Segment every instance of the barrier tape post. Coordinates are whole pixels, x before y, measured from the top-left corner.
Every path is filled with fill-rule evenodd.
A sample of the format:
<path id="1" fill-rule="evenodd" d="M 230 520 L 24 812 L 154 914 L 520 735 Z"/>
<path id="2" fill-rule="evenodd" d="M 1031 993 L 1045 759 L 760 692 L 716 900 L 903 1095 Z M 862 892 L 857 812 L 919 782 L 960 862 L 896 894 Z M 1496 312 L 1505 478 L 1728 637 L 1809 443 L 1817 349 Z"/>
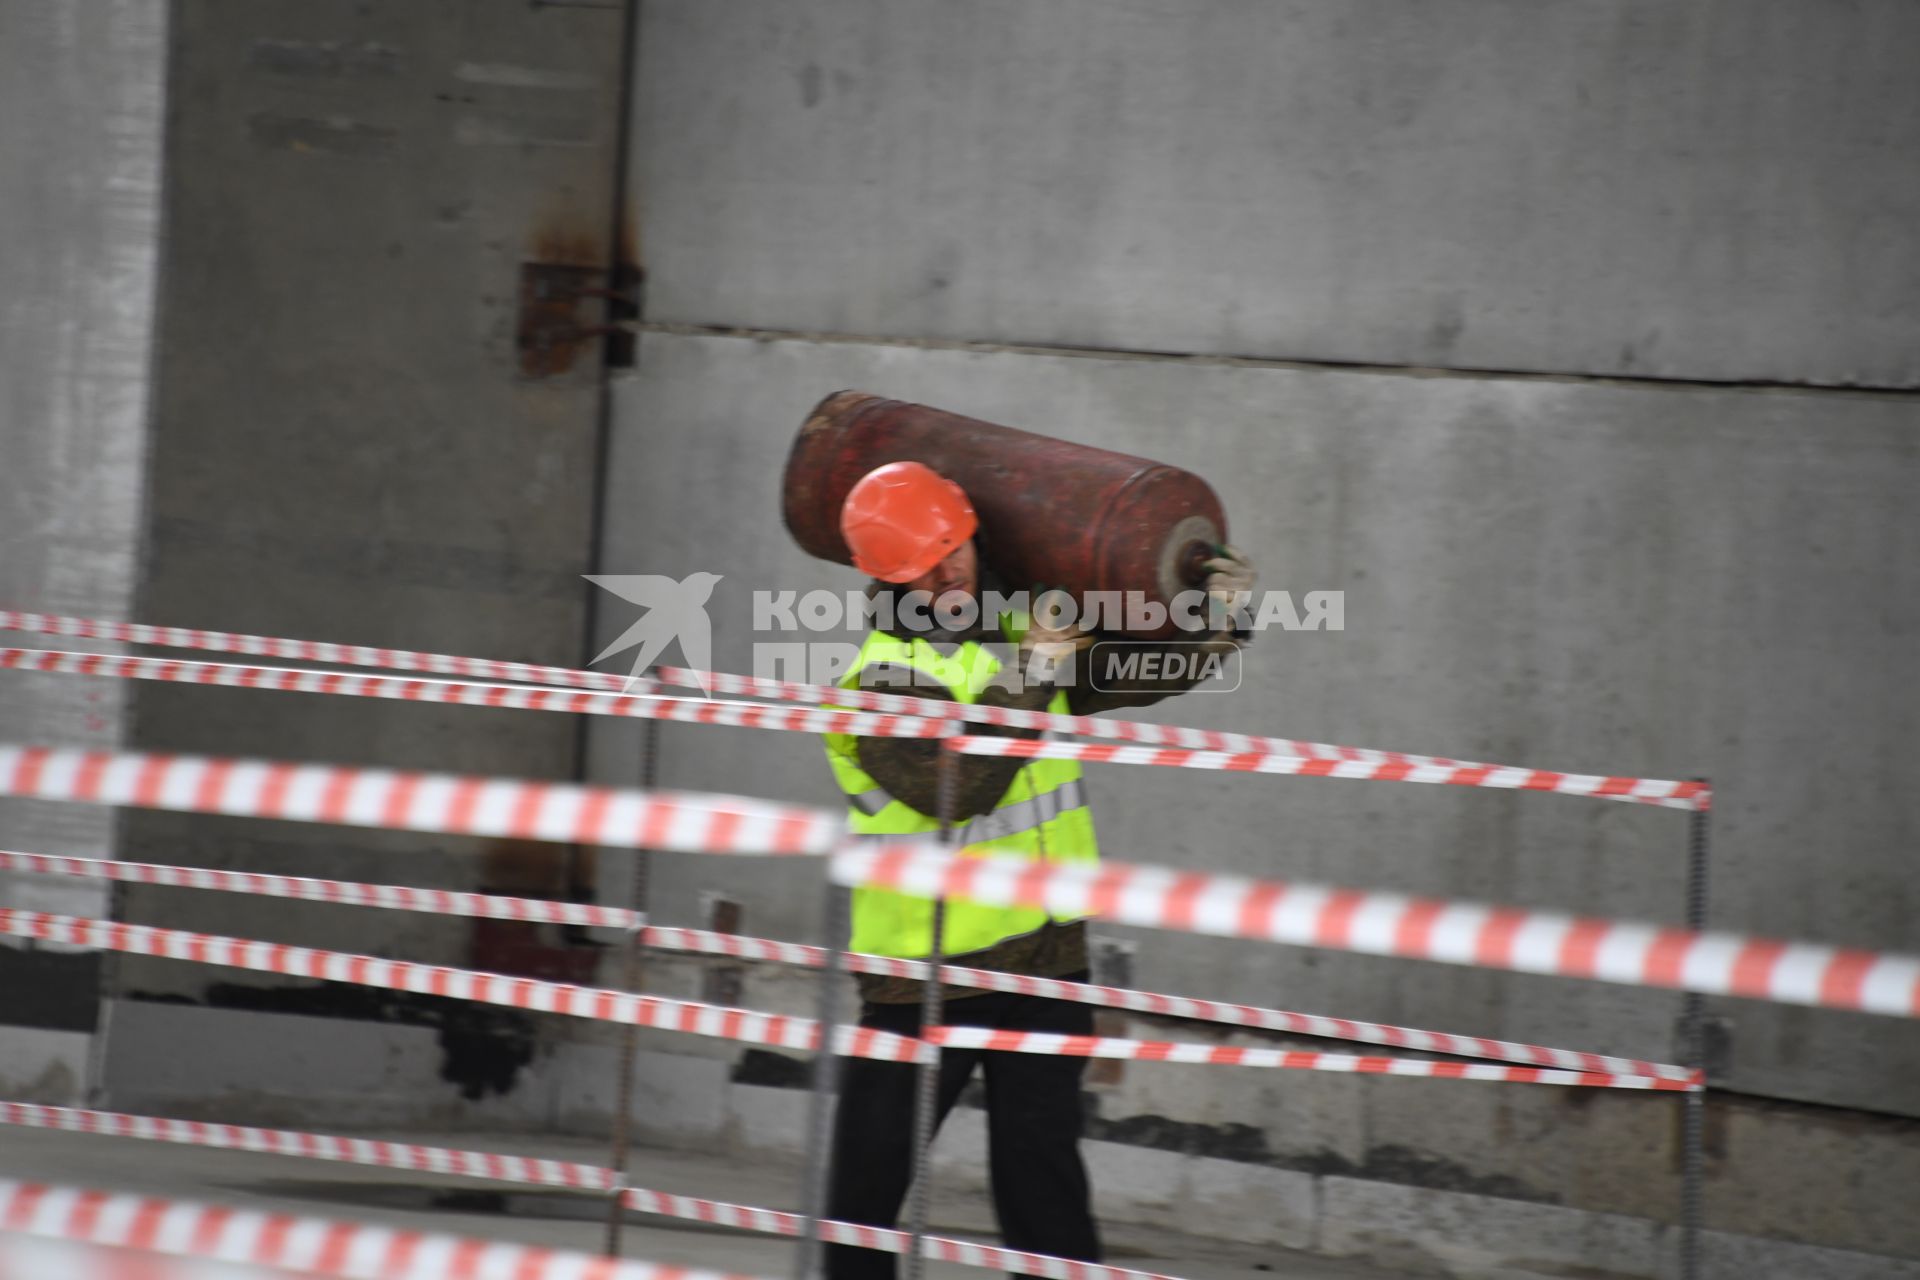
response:
<path id="1" fill-rule="evenodd" d="M 624 1183 L 627 1172 L 631 1133 L 631 1117 L 639 1033 L 638 1025 L 629 1025 L 623 1029 L 618 1060 L 619 1079 L 616 1084 L 616 1112 L 614 1118 L 610 1164 L 618 1183 Z M 629 908 L 641 922 L 627 934 L 623 988 L 638 995 L 642 981 L 645 943 L 644 921 L 649 901 L 651 853 L 647 848 L 637 847 L 632 850 L 632 876 Z M 641 787 L 649 792 L 657 789 L 659 720 L 647 720 L 642 730 Z M 607 1256 L 619 1257 L 626 1208 L 618 1191 L 610 1198 L 605 1247 Z"/>
<path id="2" fill-rule="evenodd" d="M 1704 1192 L 1704 1123 L 1705 1089 L 1689 1092 L 1682 1101 L 1682 1192 L 1680 1250 L 1681 1280 L 1698 1280 Z M 1686 889 L 1686 926 L 1697 932 L 1704 931 L 1707 923 L 1710 808 L 1696 807 L 1689 815 L 1689 844 Z M 1682 1063 L 1699 1071 L 1704 1084 L 1707 1061 L 1703 995 L 1689 991 L 1683 998 L 1682 1027 L 1685 1055 Z M 1705 787 L 1706 778 L 1695 779 Z"/>
<path id="3" fill-rule="evenodd" d="M 617 1076 L 608 1168 L 614 1172 L 614 1185 L 609 1200 L 603 1252 L 609 1257 L 620 1257 L 621 1235 L 625 1217 L 623 1197 L 628 1161 L 634 1072 L 637 1058 L 637 1026 L 629 1025 L 622 1028 L 620 1047 L 617 1057 Z M 639 956 L 644 944 L 645 925 L 637 923 L 627 930 L 622 942 L 624 953 L 624 971 L 621 990 L 637 992 L 640 965 Z"/>
<path id="4" fill-rule="evenodd" d="M 850 891 L 830 879 L 826 879 L 824 916 L 826 940 L 816 1012 L 822 1035 L 812 1070 L 802 1204 L 805 1219 L 794 1264 L 793 1280 L 810 1280 L 824 1268 L 821 1224 L 828 1211 L 828 1184 L 832 1169 L 832 1106 L 840 1075 L 840 1058 L 833 1048 L 839 1024 L 840 988 L 845 970 L 846 949 L 842 939 L 850 927 Z"/>
<path id="5" fill-rule="evenodd" d="M 930 1213 L 932 1172 L 931 1149 L 938 1123 L 937 1103 L 944 1052 L 936 1048 L 918 1064 L 912 1134 L 912 1174 L 909 1230 L 912 1244 L 906 1262 L 906 1280 L 924 1280 L 926 1261 L 922 1250 Z M 927 975 L 924 981 L 920 1024 L 922 1038 L 943 1022 L 944 938 L 946 899 L 944 894 L 933 899 Z M 953 852 L 958 838 L 955 823 L 960 756 L 943 746 L 936 759 L 936 800 L 942 845 Z"/>

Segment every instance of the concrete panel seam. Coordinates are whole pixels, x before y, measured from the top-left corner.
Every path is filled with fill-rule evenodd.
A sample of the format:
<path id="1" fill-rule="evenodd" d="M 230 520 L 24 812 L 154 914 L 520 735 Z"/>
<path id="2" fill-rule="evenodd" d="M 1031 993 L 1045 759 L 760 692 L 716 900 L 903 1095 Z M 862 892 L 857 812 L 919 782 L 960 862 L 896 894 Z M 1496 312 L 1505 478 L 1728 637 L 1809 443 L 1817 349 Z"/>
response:
<path id="1" fill-rule="evenodd" d="M 1163 362 L 1191 365 L 1360 374 L 1412 378 L 1612 386 L 1628 388 L 1811 395 L 1908 401 L 1920 398 L 1920 388 L 1864 386 L 1810 382 L 1734 381 L 1539 372 L 1485 368 L 1353 363 L 1326 360 L 1286 359 L 1211 353 L 1082 347 L 801 330 L 772 329 L 665 321 L 642 321 L 631 326 L 637 333 L 687 337 L 729 338 L 759 342 L 788 342 L 1125 361 Z"/>

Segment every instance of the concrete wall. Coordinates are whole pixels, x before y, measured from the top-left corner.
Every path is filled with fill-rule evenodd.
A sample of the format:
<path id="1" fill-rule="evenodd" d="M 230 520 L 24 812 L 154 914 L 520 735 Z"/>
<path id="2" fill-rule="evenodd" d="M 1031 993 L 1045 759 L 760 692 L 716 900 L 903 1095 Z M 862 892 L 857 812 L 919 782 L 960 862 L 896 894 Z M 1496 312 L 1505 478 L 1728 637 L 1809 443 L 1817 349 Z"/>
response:
<path id="1" fill-rule="evenodd" d="M 1916 726 L 1916 408 L 1904 394 L 1690 387 L 1654 379 L 1911 388 L 1915 326 L 1913 9 L 1900 3 L 1576 6 L 1259 3 L 646 0 L 632 154 L 653 327 L 619 393 L 603 527 L 594 528 L 597 386 L 591 359 L 548 381 L 518 374 L 513 305 L 522 261 L 609 262 L 619 9 L 511 1 L 183 0 L 171 7 L 168 236 L 150 466 L 138 430 L 158 118 L 159 6 L 0 18 L 0 149 L 37 199 L 6 202 L 6 316 L 2 586 L 22 604 L 209 627 L 571 663 L 590 651 L 581 574 L 603 535 L 606 572 L 718 572 L 716 666 L 750 670 L 748 592 L 858 582 L 795 551 L 777 522 L 777 473 L 806 406 L 851 385 L 1186 464 L 1214 481 L 1271 587 L 1346 591 L 1346 632 L 1266 636 L 1237 698 L 1194 694 L 1160 718 L 1578 770 L 1716 777 L 1716 925 L 1911 949 L 1911 849 L 1920 821 L 1902 761 Z M 1322 1246 L 1357 1251 L 1454 1232 L 1441 1201 L 1365 1208 L 1384 1182 L 1636 1218 L 1641 1250 L 1671 1188 L 1669 1102 L 1398 1083 L 1222 1078 L 1203 1087 L 1168 1067 L 1099 1097 L 1107 1137 L 1258 1141 L 1262 1159 L 1178 1174 L 1187 1195 L 1313 1195 Z M 519 1018 L 450 1023 L 443 1010 L 159 962 L 119 966 L 109 1096 L 134 1106 L 484 1124 L 599 1124 L 605 1044 Z M 1113 769 L 1090 778 L 1113 856 L 1669 920 L 1679 918 L 1683 818 L 1552 797 Z M 1842 1249 L 1916 1252 L 1850 1181 L 1913 1159 L 1912 1124 L 1831 1109 L 1920 1115 L 1913 1026 L 1731 1002 L 1734 1088 L 1798 1103 L 1728 1099 L 1713 1185 L 1714 1225 Z M 1140 985 L 1630 1054 L 1667 1056 L 1674 996 L 1137 932 Z M 147 747 L 549 776 L 579 767 L 577 727 L 561 718 L 149 686 L 132 698 L 131 742 Z M 597 873 L 581 856 L 319 828 L 129 814 L 120 852 L 154 860 L 534 892 L 578 892 Z M 121 918 L 434 960 L 495 963 L 465 923 L 147 890 L 120 899 Z M 650 1039 L 643 1088 L 651 1134 L 696 1143 L 777 1119 L 738 1049 Z M 710 890 L 741 899 L 749 933 L 814 936 L 819 869 L 790 862 L 662 857 L 656 914 L 690 922 Z M 816 741 L 670 726 L 662 781 L 834 803 Z M 7 715 L 67 742 L 120 738 L 117 691 L 6 680 Z M 8 806 L 9 840 L 105 850 L 101 816 Z M 634 779 L 639 726 L 596 725 L 594 774 Z M 197 1072 L 176 1043 L 218 1030 L 259 1051 Z M 1563 1261 L 1588 1266 L 1614 1228 L 1559 1218 L 1515 1238 L 1586 1230 Z M 753 980 L 751 1003 L 805 1009 L 807 983 Z M 1132 1164 L 1115 1205 L 1150 1203 L 1163 1170 Z M 22 1067 L 10 1034 L 0 1085 L 49 1084 Z M 1540 1158 L 1559 1139 L 1591 1157 L 1570 1167 Z M 1427 365 L 1554 376 L 1422 375 Z M 212 1005 L 172 1020 L 151 995 Z M 602 894 L 624 896 L 623 861 L 606 862 Z M 129 602 L 133 545 L 145 537 L 145 574 Z M 598 639 L 632 620 L 609 604 Z"/>
<path id="2" fill-rule="evenodd" d="M 1254 1070 L 1214 1069 L 1199 1089 L 1191 1066 L 1108 1062 L 1089 1085 L 1086 1155 L 1103 1224 L 1159 1226 L 1197 1237 L 1371 1259 L 1398 1274 L 1517 1280 L 1600 1274 L 1621 1280 L 1670 1276 L 1679 1199 L 1677 1099 L 1640 1094 Z M 170 1053 L 142 1064 L 117 1060 L 107 1083 L 122 1105 L 137 1111 L 328 1130 L 389 1126 L 484 1127 L 489 1136 L 450 1144 L 502 1149 L 501 1130 L 605 1136 L 616 1101 L 617 1037 L 612 1028 L 565 1042 L 547 1040 L 526 1060 L 510 1094 L 474 1103 L 445 1079 L 446 1040 L 432 1029 L 133 1003 L 114 1007 L 115 1029 L 181 1037 Z M 1824 1280 L 1913 1280 L 1920 1260 L 1920 1227 L 1905 1210 L 1920 1167 L 1920 1125 L 1872 1122 L 1836 1109 L 1773 1103 L 1722 1092 L 1708 1100 L 1708 1219 L 1703 1276 L 1817 1276 Z M 644 1149 L 726 1154 L 760 1168 L 790 1163 L 804 1148 L 808 1099 L 803 1062 L 717 1040 L 642 1031 L 635 1078 L 635 1137 Z M 985 1195 L 985 1134 L 975 1089 L 943 1128 L 935 1148 L 937 1224 L 993 1232 Z M 751 1008 L 811 1007 L 813 980 L 794 968 L 748 966 L 741 1001 Z M 648 989 L 672 997 L 699 998 L 706 961 L 656 957 Z M 1175 1020 L 1118 1016 L 1112 1034 L 1209 1039 L 1209 1030 Z M 1408 1144 L 1408 1133 L 1446 1137 L 1443 1152 Z M 1222 1116 L 1241 1122 L 1228 1143 L 1211 1141 Z M 651 1185 L 688 1191 L 672 1176 Z"/>
<path id="3" fill-rule="evenodd" d="M 0 597 L 6 608 L 123 617 L 133 589 L 140 524 L 160 211 L 161 128 L 166 56 L 166 7 L 137 0 L 0 8 L 0 278 Z M 97 958 L 0 939 L 0 1018 L 7 1046 L 0 1054 L 0 1095 L 71 1100 L 83 1086 L 94 1019 Z M 120 742 L 124 726 L 122 694 L 111 686 L 12 674 L 0 679 L 0 736 L 9 741 L 110 747 Z M 12 800 L 0 805 L 0 847 L 87 856 L 110 854 L 114 830 L 108 810 Z M 106 898 L 96 887 L 0 874 L 0 906 L 80 914 L 97 914 Z"/>
<path id="4" fill-rule="evenodd" d="M 1857 181 L 1813 183 L 1801 157 L 1914 146 L 1913 80 L 1873 50 L 1916 20 L 1911 6 L 1688 8 L 1613 3 L 1545 14 L 1504 4 L 1323 6 L 1239 3 L 1007 5 L 989 22 L 924 3 L 706 6 L 670 1 L 646 6 L 635 148 L 655 326 L 845 332 L 837 343 L 652 336 L 624 400 L 609 506 L 609 566 L 720 571 L 721 662 L 744 665 L 747 589 L 857 582 L 794 551 L 776 517 L 778 472 L 799 417 L 824 392 L 852 385 L 1188 465 L 1214 482 L 1271 587 L 1346 591 L 1347 633 L 1278 635 L 1251 655 L 1243 697 L 1187 700 L 1166 715 L 1206 724 L 1571 769 L 1717 778 L 1715 924 L 1869 945 L 1913 946 L 1907 859 L 1920 813 L 1893 760 L 1920 720 L 1920 695 L 1900 671 L 1916 633 L 1916 411 L 1910 398 L 1377 373 L 924 348 L 927 339 L 1166 349 L 1175 353 L 1788 381 L 1910 381 L 1915 240 L 1885 219 L 1920 195 L 1911 166 L 1860 166 Z M 1670 920 L 1678 910 L 1683 831 L 1670 814 L 1308 783 L 1134 776 L 1115 781 L 1108 822 L 1138 855 Z M 1664 1052 L 1671 999 L 1472 974 L 1408 974 L 1381 961 L 1255 958 L 1170 938 L 1143 964 L 1184 988 L 1236 981 L 1415 1021 L 1426 1008 L 1492 1029 Z M 1920 1096 L 1866 1048 L 1909 1033 L 1878 1021 L 1743 1009 L 1736 1082 L 1759 1091 L 1912 1112 Z M 823 799 L 831 793 L 811 752 L 771 740 L 707 749 L 700 731 L 674 731 L 676 772 L 713 766 Z M 796 929 L 811 911 L 782 874 L 761 907 Z M 1844 283 L 1871 260 L 1887 274 L 1865 293 Z M 761 872 L 702 872 L 752 892 Z M 678 500 L 688 490 L 728 494 L 718 508 Z M 1432 324 L 1444 295 L 1459 323 Z"/>
<path id="5" fill-rule="evenodd" d="M 1904 0 L 1669 3 L 1639 0 L 1544 6 L 1521 0 L 1051 0 L 951 4 L 938 0 L 648 0 L 644 14 L 638 178 L 645 197 L 652 319 L 776 328 L 1374 363 L 1680 378 L 1914 386 L 1920 375 L 1912 334 L 1920 318 L 1920 172 L 1912 162 L 1920 87 L 1907 52 L 1920 42 L 1920 11 Z"/>
<path id="6" fill-rule="evenodd" d="M 1156 719 L 1582 771 L 1716 779 L 1712 924 L 1859 945 L 1913 949 L 1911 849 L 1920 815 L 1899 760 L 1920 721 L 1920 693 L 1903 672 L 1920 630 L 1915 401 L 1916 266 L 1915 84 L 1892 51 L 1920 35 L 1910 5 L 1468 5 L 1064 2 L 971 6 L 844 0 L 805 5 L 657 0 L 644 6 L 634 156 L 650 291 L 638 372 L 620 386 L 606 525 L 608 572 L 717 572 L 715 665 L 751 670 L 750 592 L 859 583 L 795 550 L 778 523 L 778 471 L 805 410 L 825 392 L 853 386 L 1189 466 L 1215 483 L 1268 588 L 1345 591 L 1347 631 L 1263 636 L 1237 697 L 1194 694 Z M 1105 846 L 1113 856 L 1667 921 L 1681 918 L 1686 821 L 1676 814 L 1541 796 L 1108 769 L 1090 776 Z M 1495 1196 L 1657 1217 L 1668 1119 L 1573 1120 L 1537 1098 L 1222 1079 L 1104 1099 L 1117 1130 L 1261 1141 L 1294 1159 L 1433 1190 L 1417 1166 Z M 1907 1076 L 1920 1036 L 1911 1024 L 1726 1001 L 1742 1118 L 1713 1175 L 1714 1223 L 1811 1242 L 1912 1254 L 1847 1188 L 1880 1164 L 1848 1132 L 1909 1152 L 1920 1096 Z M 1166 990 L 1628 1054 L 1670 1057 L 1677 997 L 1632 989 L 1136 932 L 1135 981 Z M 814 741 L 669 725 L 663 782 L 832 803 L 836 795 Z M 658 862 L 653 903 L 661 919 L 694 921 L 704 891 L 741 898 L 748 932 L 811 938 L 821 915 L 813 874 L 797 865 L 674 856 Z M 1556 1174 L 1514 1163 L 1512 1153 L 1592 1131 L 1620 1140 Z M 592 760 L 603 777 L 633 776 L 635 727 L 596 725 Z M 1744 1218 L 1735 1205 L 1793 1201 L 1795 1221 Z"/>
<path id="7" fill-rule="evenodd" d="M 1565 770 L 1717 779 L 1712 924 L 1762 933 L 1891 948 L 1913 946 L 1909 849 L 1920 823 L 1900 759 L 1920 714 L 1920 690 L 1900 672 L 1920 633 L 1920 530 L 1907 499 L 1917 474 L 1916 407 L 1904 398 L 1445 377 L 840 343 L 656 334 L 643 342 L 639 376 L 621 388 L 621 435 L 609 480 L 609 564 L 726 571 L 713 603 L 716 667 L 752 669 L 751 590 L 858 586 L 855 572 L 810 561 L 780 529 L 776 488 L 790 434 L 819 395 L 850 385 L 1166 460 L 1210 477 L 1269 588 L 1345 591 L 1345 632 L 1269 632 L 1247 653 L 1244 687 L 1232 696 L 1198 692 L 1158 710 L 1155 719 Z M 1303 779 L 1230 777 L 1108 766 L 1090 776 L 1105 850 L 1114 857 L 1676 922 L 1681 918 L 1687 819 L 1674 812 L 1560 797 Z M 1603 986 L 1152 933 L 1135 960 L 1140 983 L 1163 990 L 1640 1056 L 1667 1056 L 1676 996 Z M 1920 1052 L 1920 1028 L 1909 1022 L 1728 1002 L 1736 1027 L 1734 1087 L 1781 1096 L 1920 1115 L 1920 1095 L 1903 1064 Z M 668 725 L 665 784 L 743 790 L 827 803 L 836 795 L 817 742 L 792 735 Z M 658 908 L 685 920 L 703 887 L 741 895 L 754 929 L 805 935 L 819 918 L 808 867 L 679 857 L 660 881 Z M 618 773 L 632 726 L 614 725 L 604 763 Z M 738 495 L 698 509 L 674 502 L 689 487 Z"/>
<path id="8" fill-rule="evenodd" d="M 185 0 L 173 8 L 168 269 L 140 617 L 153 622 L 569 664 L 582 660 L 598 437 L 597 345 L 568 372 L 536 381 L 521 374 L 515 322 L 523 261 L 610 262 L 620 14 L 513 2 L 389 4 Z M 341 699 L 145 686 L 135 695 L 136 743 L 145 747 L 565 779 L 576 770 L 578 728 L 570 719 Z M 123 853 L 146 859 L 417 884 L 563 894 L 581 872 L 572 850 L 139 812 L 127 817 Z M 220 895 L 149 889 L 124 895 L 123 918 L 426 960 L 489 963 L 473 922 L 252 900 L 242 912 Z M 119 965 L 119 993 L 403 1021 L 421 1011 L 377 997 L 163 961 Z M 116 1060 L 136 1064 L 156 1043 L 131 1031 L 112 1046 Z"/>

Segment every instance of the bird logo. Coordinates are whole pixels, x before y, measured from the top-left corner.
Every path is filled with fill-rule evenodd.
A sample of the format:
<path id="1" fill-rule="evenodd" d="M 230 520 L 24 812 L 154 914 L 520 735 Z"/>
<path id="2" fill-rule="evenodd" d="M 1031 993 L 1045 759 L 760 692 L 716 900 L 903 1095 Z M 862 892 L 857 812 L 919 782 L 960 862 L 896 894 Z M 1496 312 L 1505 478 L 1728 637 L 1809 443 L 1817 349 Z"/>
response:
<path id="1" fill-rule="evenodd" d="M 704 696 L 710 696 L 711 626 L 705 606 L 722 575 L 697 571 L 680 580 L 660 575 L 584 575 L 589 581 L 628 602 L 642 606 L 647 611 L 592 661 L 596 664 L 629 647 L 638 646 L 627 687 L 631 691 L 659 654 L 675 639 Z"/>

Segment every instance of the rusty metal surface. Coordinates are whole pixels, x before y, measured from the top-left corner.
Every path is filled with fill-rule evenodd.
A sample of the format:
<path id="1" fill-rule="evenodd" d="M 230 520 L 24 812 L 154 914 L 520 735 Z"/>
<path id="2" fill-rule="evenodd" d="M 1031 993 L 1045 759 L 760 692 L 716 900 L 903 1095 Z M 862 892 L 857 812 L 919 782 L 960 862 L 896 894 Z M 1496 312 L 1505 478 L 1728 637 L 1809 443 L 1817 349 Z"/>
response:
<path id="1" fill-rule="evenodd" d="M 516 339 L 521 374 L 530 378 L 546 378 L 569 372 L 591 341 L 622 334 L 617 325 L 591 323 L 583 317 L 582 304 L 609 296 L 606 269 L 562 263 L 530 262 L 521 264 Z"/>
<path id="2" fill-rule="evenodd" d="M 1210 486 L 1192 473 L 1152 461 L 854 391 L 831 394 L 814 408 L 795 439 L 783 482 L 783 513 L 787 528 L 801 547 L 817 557 L 844 564 L 852 560 L 839 529 L 840 508 L 854 482 L 878 465 L 898 460 L 919 460 L 965 488 L 981 519 L 977 540 L 981 556 L 1009 589 L 1040 587 L 1065 589 L 1079 598 L 1089 592 L 1136 591 L 1163 603 L 1200 581 L 1198 561 L 1227 536 L 1224 510 Z M 1171 623 L 1135 633 L 1153 637 L 1171 632 Z"/>
<path id="3" fill-rule="evenodd" d="M 645 275 L 637 258 L 637 236 L 630 213 L 617 217 L 616 243 L 609 263 L 605 237 L 583 229 L 577 209 L 560 207 L 543 214 L 532 232 L 529 257 L 520 267 L 516 336 L 520 373 L 527 378 L 550 378 L 570 371 L 595 342 L 601 343 L 601 357 L 608 368 L 630 367 L 633 362 L 633 334 L 629 324 L 639 317 L 639 292 Z"/>

